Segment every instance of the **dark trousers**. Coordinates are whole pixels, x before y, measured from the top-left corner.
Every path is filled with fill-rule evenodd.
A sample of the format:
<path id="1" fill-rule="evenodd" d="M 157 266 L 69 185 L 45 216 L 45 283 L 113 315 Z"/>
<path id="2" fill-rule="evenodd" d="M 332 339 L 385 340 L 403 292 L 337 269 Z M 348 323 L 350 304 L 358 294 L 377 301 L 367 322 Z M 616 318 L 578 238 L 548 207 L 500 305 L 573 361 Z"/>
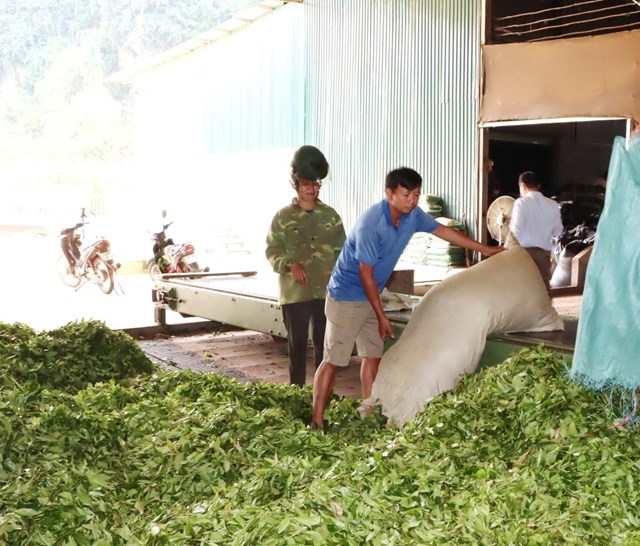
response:
<path id="1" fill-rule="evenodd" d="M 289 367 L 290 381 L 292 385 L 304 386 L 306 377 L 306 363 L 309 334 L 309 327 L 311 323 L 315 365 L 316 369 L 323 360 L 323 347 L 326 324 L 326 318 L 324 312 L 325 299 L 317 299 L 308 301 L 282 305 L 283 318 L 288 334 L 288 347 L 290 363 Z"/>
<path id="2" fill-rule="evenodd" d="M 535 247 L 524 248 L 531 256 L 539 270 L 548 292 L 550 288 L 551 264 L 551 252 L 543 249 Z"/>

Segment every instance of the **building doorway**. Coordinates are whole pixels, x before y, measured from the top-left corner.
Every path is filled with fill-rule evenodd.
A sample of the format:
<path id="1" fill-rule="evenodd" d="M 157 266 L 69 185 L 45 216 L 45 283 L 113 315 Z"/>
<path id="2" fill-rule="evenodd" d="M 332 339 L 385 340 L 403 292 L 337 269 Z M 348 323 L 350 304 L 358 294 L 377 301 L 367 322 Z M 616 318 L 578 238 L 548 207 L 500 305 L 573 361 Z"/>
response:
<path id="1" fill-rule="evenodd" d="M 621 119 L 600 120 L 553 123 L 499 125 L 488 128 L 486 134 L 486 148 L 492 166 L 486 180 L 487 206 L 496 198 L 503 195 L 518 198 L 518 175 L 527 170 L 535 171 L 541 181 L 541 189 L 543 194 L 556 200 L 563 206 L 563 221 L 567 229 L 586 221 L 597 221 L 604 202 L 604 190 L 614 138 L 627 135 L 627 120 Z"/>

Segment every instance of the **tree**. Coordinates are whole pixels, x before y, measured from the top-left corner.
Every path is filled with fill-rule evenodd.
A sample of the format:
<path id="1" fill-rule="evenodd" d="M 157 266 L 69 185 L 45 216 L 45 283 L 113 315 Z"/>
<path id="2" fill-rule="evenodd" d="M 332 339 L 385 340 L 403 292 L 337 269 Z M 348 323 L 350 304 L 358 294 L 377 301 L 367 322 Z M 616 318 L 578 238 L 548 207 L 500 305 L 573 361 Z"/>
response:
<path id="1" fill-rule="evenodd" d="M 254 4 L 256 0 L 23 0 L 14 3 L 6 0 L 0 6 L 0 27 L 9 30 L 0 34 L 0 82 L 11 76 L 24 88 L 33 91 L 38 80 L 42 78 L 58 53 L 71 46 L 82 46 L 87 32 L 99 35 L 102 64 L 107 73 L 117 68 L 120 50 L 126 50 L 134 59 L 149 56 L 174 46 L 207 30 L 229 17 L 236 11 Z"/>
<path id="2" fill-rule="evenodd" d="M 141 57 L 148 57 L 176 45 L 210 29 L 237 11 L 255 3 L 255 0 L 18 0 L 0 0 L 0 28 L 7 30 L 0 33 L 0 164 L 14 175 L 4 179 L 7 184 L 36 186 L 53 180 L 69 184 L 86 183 L 86 172 L 95 173 L 92 184 L 104 173 L 112 172 L 107 166 L 125 162 L 132 154 L 131 131 L 128 118 L 105 115 L 119 108 L 115 100 L 124 98 L 127 88 L 109 89 L 112 98 L 105 92 L 104 77 Z"/>
<path id="3" fill-rule="evenodd" d="M 4 80 L 8 73 L 13 74 L 22 86 L 32 90 L 36 82 L 43 74 L 52 58 L 60 48 L 77 40 L 80 33 L 99 24 L 97 7 L 94 1 L 74 0 L 24 0 L 20 2 L 4 2 L 0 8 L 0 27 L 9 30 L 0 34 L 0 79 Z"/>

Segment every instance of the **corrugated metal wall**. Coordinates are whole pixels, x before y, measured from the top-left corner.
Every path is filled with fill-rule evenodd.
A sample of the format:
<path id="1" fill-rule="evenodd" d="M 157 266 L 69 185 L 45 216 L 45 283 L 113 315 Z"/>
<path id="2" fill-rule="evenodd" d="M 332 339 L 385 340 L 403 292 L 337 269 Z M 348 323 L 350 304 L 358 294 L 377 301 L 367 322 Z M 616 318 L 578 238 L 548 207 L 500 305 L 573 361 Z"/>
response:
<path id="1" fill-rule="evenodd" d="M 306 141 L 317 145 L 325 151 L 332 167 L 332 178 L 323 188 L 323 198 L 342 214 L 348 227 L 360 213 L 383 196 L 384 178 L 387 171 L 398 166 L 411 166 L 423 175 L 425 191 L 443 197 L 446 215 L 461 220 L 464 213 L 471 229 L 477 221 L 479 197 L 478 170 L 478 90 L 481 0 L 304 0 L 307 34 Z"/>
<path id="2" fill-rule="evenodd" d="M 264 258 L 265 237 L 272 215 L 294 197 L 289 182 L 289 162 L 293 149 L 304 142 L 305 93 L 304 4 L 287 4 L 221 39 L 136 76 L 136 156 L 140 166 L 140 185 L 146 189 L 144 200 L 145 208 L 156 212 L 167 208 L 176 223 L 172 228 L 177 241 L 184 232 L 201 248 L 214 248 L 220 233 L 234 237 L 255 254 L 258 265 L 269 265 Z"/>
<path id="3" fill-rule="evenodd" d="M 168 207 L 177 217 L 190 217 L 204 237 L 213 238 L 206 226 L 231 225 L 246 232 L 260 255 L 263 251 L 265 233 L 272 214 L 294 196 L 288 182 L 288 162 L 294 148 L 305 143 L 318 145 L 325 153 L 332 167 L 331 178 L 322 190 L 322 199 L 339 210 L 348 229 L 366 208 L 384 196 L 384 178 L 388 170 L 403 165 L 413 167 L 423 175 L 425 192 L 441 195 L 445 202 L 445 214 L 460 220 L 464 213 L 471 228 L 478 219 L 477 147 L 479 36 L 481 0 L 306 0 L 303 4 L 289 3 L 225 38 L 136 76 L 137 157 L 141 162 L 141 186 L 153 182 L 153 209 Z"/>
<path id="4" fill-rule="evenodd" d="M 253 150 L 294 146 L 299 142 L 303 133 L 304 99 L 302 82 L 305 76 L 303 9 L 279 9 L 274 13 L 255 22 L 244 36 L 239 33 L 235 44 L 230 40 L 222 40 L 212 61 L 218 76 L 208 89 L 204 115 L 207 151 L 224 151 Z M 237 131 L 238 126 L 245 130 Z"/>
<path id="5" fill-rule="evenodd" d="M 156 68 L 138 77 L 136 81 L 137 98 L 136 115 L 144 127 L 145 138 L 137 139 L 148 147 L 147 151 L 155 154 L 164 147 L 181 149 L 185 147 L 197 153 L 214 153 L 256 150 L 294 146 L 304 138 L 304 86 L 305 70 L 303 9 L 300 5 L 290 9 L 285 6 L 218 41 Z"/>

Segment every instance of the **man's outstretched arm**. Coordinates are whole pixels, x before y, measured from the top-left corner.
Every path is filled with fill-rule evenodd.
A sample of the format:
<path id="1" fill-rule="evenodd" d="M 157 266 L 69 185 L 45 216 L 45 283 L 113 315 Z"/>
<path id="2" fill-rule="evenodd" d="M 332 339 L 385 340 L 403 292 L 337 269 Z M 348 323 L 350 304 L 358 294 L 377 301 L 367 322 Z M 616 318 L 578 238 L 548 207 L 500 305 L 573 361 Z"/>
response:
<path id="1" fill-rule="evenodd" d="M 505 250 L 504 246 L 491 246 L 483 244 L 469 237 L 456 229 L 447 226 L 441 225 L 431 233 L 442 239 L 460 247 L 479 252 L 488 257 Z"/>

